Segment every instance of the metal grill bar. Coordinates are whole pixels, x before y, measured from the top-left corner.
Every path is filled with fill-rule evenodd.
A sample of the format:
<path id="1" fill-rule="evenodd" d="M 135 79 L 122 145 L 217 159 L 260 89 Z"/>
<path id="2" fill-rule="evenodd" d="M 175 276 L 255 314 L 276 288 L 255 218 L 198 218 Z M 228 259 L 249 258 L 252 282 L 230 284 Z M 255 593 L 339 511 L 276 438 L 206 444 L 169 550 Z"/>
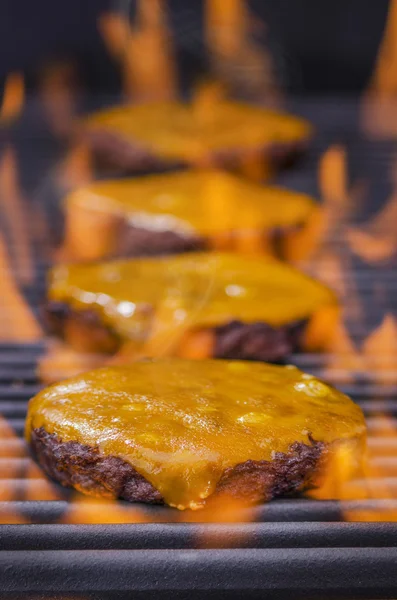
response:
<path id="1" fill-rule="evenodd" d="M 60 550 L 89 549 L 105 550 L 116 549 L 132 550 L 137 549 L 199 549 L 240 547 L 245 548 L 322 548 L 326 539 L 328 548 L 353 547 L 359 537 L 363 546 L 374 548 L 392 546 L 396 543 L 396 527 L 389 523 L 368 524 L 364 523 L 353 524 L 347 523 L 312 523 L 309 529 L 305 523 L 191 524 L 184 526 L 177 524 L 158 524 L 154 525 L 128 524 L 114 524 L 110 533 L 108 527 L 100 525 L 43 525 L 39 528 L 28 525 L 11 525 L 0 529 L 0 543 L 2 550 L 35 550 L 38 546 L 42 550 Z"/>
<path id="2" fill-rule="evenodd" d="M 397 548 L 362 548 L 354 556 L 350 548 L 265 549 L 193 550 L 109 550 L 38 551 L 5 552 L 0 555 L 0 570 L 3 574 L 3 586 L 10 592 L 58 592 L 63 589 L 72 592 L 133 592 L 145 591 L 151 594 L 170 591 L 191 593 L 222 592 L 222 598 L 231 592 L 243 595 L 256 590 L 271 593 L 274 598 L 277 591 L 284 594 L 299 591 L 299 597 L 323 597 L 324 589 L 330 598 L 348 597 L 352 589 L 352 580 L 356 583 L 354 589 L 355 597 L 391 598 L 395 590 L 395 566 L 397 559 Z"/>

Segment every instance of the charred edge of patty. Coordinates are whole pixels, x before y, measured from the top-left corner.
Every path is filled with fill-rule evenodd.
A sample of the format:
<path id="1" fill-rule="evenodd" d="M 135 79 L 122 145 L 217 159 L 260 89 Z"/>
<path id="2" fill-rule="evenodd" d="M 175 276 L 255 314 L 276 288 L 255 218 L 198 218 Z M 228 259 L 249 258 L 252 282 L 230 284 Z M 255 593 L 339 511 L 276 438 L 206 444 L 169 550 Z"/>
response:
<path id="1" fill-rule="evenodd" d="M 183 235 L 169 230 L 159 231 L 155 231 L 135 226 L 130 224 L 124 220 L 120 227 L 119 235 L 117 237 L 117 244 L 107 256 L 107 258 L 133 257 L 156 256 L 194 252 L 206 251 L 211 249 L 211 239 L 197 235 Z M 284 242 L 288 236 L 303 229 L 306 223 L 298 223 L 288 227 L 274 227 L 270 230 L 263 232 L 264 238 L 268 237 L 273 251 L 273 254 L 280 259 L 286 259 L 285 255 Z"/>
<path id="2" fill-rule="evenodd" d="M 118 237 L 117 246 L 112 253 L 112 257 L 124 257 L 155 256 L 188 252 L 202 251 L 207 249 L 206 241 L 198 236 L 192 235 L 183 235 L 169 230 L 161 231 L 156 231 L 134 226 L 124 221 L 120 234 Z"/>
<path id="3" fill-rule="evenodd" d="M 79 311 L 72 308 L 65 302 L 50 301 L 45 304 L 42 312 L 45 325 L 49 333 L 65 341 L 78 351 L 96 354 L 97 353 L 111 355 L 116 353 L 120 348 L 122 344 L 122 338 L 109 326 L 104 323 L 96 311 L 88 309 Z"/>
<path id="4" fill-rule="evenodd" d="M 214 337 L 213 358 L 252 360 L 272 362 L 282 362 L 292 353 L 302 350 L 305 332 L 308 322 L 304 320 L 297 321 L 275 328 L 263 322 L 248 323 L 235 320 L 213 329 Z M 49 301 L 45 307 L 44 316 L 49 332 L 64 340 L 80 351 L 94 353 L 113 354 L 122 347 L 123 340 L 111 327 L 103 323 L 99 314 L 93 310 L 88 309 L 80 311 L 75 310 L 64 302 Z"/>
<path id="5" fill-rule="evenodd" d="M 108 130 L 99 128 L 95 129 L 88 128 L 83 130 L 80 135 L 89 145 L 92 151 L 98 169 L 105 170 L 115 171 L 121 174 L 155 172 L 164 172 L 180 168 L 184 166 L 180 161 L 162 159 L 153 154 L 151 150 L 143 145 L 125 139 Z"/>
<path id="6" fill-rule="evenodd" d="M 123 221 L 117 241 L 117 245 L 111 254 L 112 258 L 124 257 L 157 256 L 190 252 L 196 252 L 210 250 L 212 245 L 211 238 L 202 237 L 193 234 L 189 235 L 183 235 L 169 230 L 159 231 L 155 231 L 131 225 L 127 221 Z M 280 259 L 286 259 L 285 253 L 284 244 L 289 235 L 300 231 L 305 228 L 305 223 L 301 222 L 290 226 L 278 227 L 263 231 L 263 237 L 269 239 L 273 254 Z"/>
<path id="7" fill-rule="evenodd" d="M 249 360 L 256 360 L 268 362 L 282 362 L 289 355 L 302 349 L 305 330 L 307 326 L 307 320 L 296 321 L 287 325 L 275 328 L 263 322 L 252 323 L 248 324 L 236 320 L 215 329 L 214 358 Z"/>
<path id="8" fill-rule="evenodd" d="M 89 144 L 97 161 L 98 167 L 103 168 L 115 169 L 123 173 L 134 172 L 162 172 L 188 166 L 188 160 L 179 160 L 165 159 L 155 155 L 152 150 L 137 142 L 127 140 L 113 132 L 99 128 L 87 128 L 82 132 L 82 136 Z M 309 136 L 301 140 L 271 143 L 258 148 L 256 152 L 268 160 L 273 167 L 280 168 L 288 167 L 295 163 L 306 150 L 311 136 Z M 252 149 L 247 150 L 237 147 L 224 149 L 214 152 L 212 158 L 212 167 L 238 168 L 238 163 L 241 156 L 252 154 Z"/>
<path id="9" fill-rule="evenodd" d="M 128 463 L 119 457 L 101 454 L 98 448 L 72 441 L 64 443 L 56 434 L 50 434 L 42 427 L 31 431 L 31 448 L 39 463 L 46 473 L 65 487 L 73 487 L 86 494 L 113 498 L 121 498 L 131 502 L 141 502 L 151 504 L 165 504 L 160 492 Z M 219 497 L 232 497 L 248 503 L 255 503 L 303 491 L 316 484 L 326 452 L 326 445 L 309 437 L 309 444 L 298 442 L 291 444 L 287 453 L 275 452 L 272 460 L 255 461 L 249 460 L 226 469 L 219 480 L 214 493 L 209 500 Z"/>
<path id="10" fill-rule="evenodd" d="M 120 219 L 115 245 L 102 254 L 102 258 L 109 259 L 132 257 L 146 257 L 170 255 L 191 252 L 199 252 L 212 250 L 213 240 L 209 237 L 191 234 L 186 235 L 169 230 L 156 231 L 132 225 L 124 219 Z M 272 255 L 282 260 L 286 260 L 285 242 L 289 235 L 299 232 L 306 226 L 303 221 L 290 226 L 278 227 L 263 231 L 263 240 L 267 239 L 270 244 Z M 233 231 L 230 243 L 230 250 L 233 250 Z"/>

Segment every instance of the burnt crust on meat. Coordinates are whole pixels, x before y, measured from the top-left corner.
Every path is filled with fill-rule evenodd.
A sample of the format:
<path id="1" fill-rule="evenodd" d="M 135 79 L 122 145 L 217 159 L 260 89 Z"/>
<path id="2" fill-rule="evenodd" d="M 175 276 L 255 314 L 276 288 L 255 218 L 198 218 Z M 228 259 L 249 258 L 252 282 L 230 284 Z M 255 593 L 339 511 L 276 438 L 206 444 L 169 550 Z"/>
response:
<path id="1" fill-rule="evenodd" d="M 167 159 L 158 156 L 149 148 L 141 144 L 126 139 L 107 129 L 98 127 L 98 128 L 86 128 L 79 135 L 89 144 L 99 168 L 114 170 L 124 174 L 140 172 L 162 172 L 188 166 L 188 161 Z M 304 140 L 280 142 L 274 142 L 255 149 L 227 148 L 214 152 L 211 157 L 212 167 L 233 169 L 238 168 L 238 164 L 242 156 L 251 155 L 260 155 L 269 162 L 273 168 L 284 168 L 293 165 L 305 151 L 308 145 L 309 138 Z"/>
<path id="2" fill-rule="evenodd" d="M 66 487 L 74 487 L 84 493 L 96 496 L 123 498 L 130 501 L 143 502 L 153 504 L 163 503 L 161 494 L 127 462 L 115 456 L 106 456 L 101 454 L 98 449 L 74 441 L 68 442 L 62 442 L 56 435 L 47 433 L 44 428 L 32 430 L 31 437 L 31 447 L 39 463 L 48 475 Z"/>
<path id="3" fill-rule="evenodd" d="M 91 495 L 125 499 L 130 502 L 141 502 L 151 504 L 165 504 L 160 492 L 128 463 L 119 457 L 103 455 L 97 448 L 74 441 L 64 442 L 55 434 L 50 434 L 42 427 L 31 431 L 31 448 L 40 465 L 49 476 L 65 487 L 73 487 L 82 492 Z M 229 468 L 224 471 L 210 500 L 219 497 L 232 497 L 248 503 L 255 503 L 297 493 L 309 488 L 315 484 L 327 451 L 325 443 L 313 440 L 309 435 L 309 443 L 296 442 L 291 444 L 287 453 L 276 452 L 270 461 L 255 461 L 249 460 Z"/>
<path id="4" fill-rule="evenodd" d="M 70 342 L 75 349 L 82 352 L 106 354 L 111 355 L 117 352 L 122 344 L 122 340 L 114 330 L 103 322 L 98 313 L 93 310 L 87 309 L 82 311 L 74 310 L 65 302 L 49 301 L 44 307 L 43 312 L 43 316 L 46 327 L 50 333 L 67 342 Z"/>
<path id="5" fill-rule="evenodd" d="M 92 151 L 97 167 L 100 169 L 115 171 L 121 174 L 155 172 L 163 172 L 179 168 L 184 165 L 178 161 L 167 161 L 154 155 L 152 151 L 139 143 L 127 140 L 106 129 L 96 128 L 94 129 L 88 128 L 80 132 L 80 136 L 84 141 L 88 143 Z"/>
<path id="6" fill-rule="evenodd" d="M 169 230 L 161 231 L 150 230 L 132 225 L 125 222 L 118 237 L 117 246 L 112 253 L 112 257 L 131 257 L 156 256 L 189 252 L 202 251 L 207 249 L 207 245 L 204 239 L 194 235 L 182 235 Z"/>
<path id="7" fill-rule="evenodd" d="M 213 358 L 252 360 L 271 362 L 281 362 L 292 353 L 302 350 L 305 331 L 308 321 L 302 320 L 275 328 L 263 322 L 247 323 L 235 320 L 213 329 L 214 335 Z M 121 348 L 123 341 L 113 329 L 102 321 L 100 315 L 93 310 L 88 309 L 77 311 L 64 302 L 49 301 L 45 306 L 44 317 L 49 332 L 69 343 L 81 351 L 93 353 L 113 354 Z"/>
<path id="8" fill-rule="evenodd" d="M 280 362 L 293 352 L 297 352 L 302 348 L 305 329 L 308 321 L 303 320 L 280 327 L 275 328 L 263 322 L 245 323 L 235 320 L 227 324 L 215 328 L 215 344 L 213 356 L 219 358 L 241 360 L 256 360 L 268 362 Z"/>
<path id="9" fill-rule="evenodd" d="M 125 220 L 120 229 L 116 246 L 106 258 L 157 256 L 190 252 L 197 252 L 211 250 L 211 240 L 194 234 L 184 235 L 169 230 L 159 231 L 150 230 L 132 225 Z M 268 239 L 273 253 L 277 258 L 282 259 L 286 258 L 285 254 L 284 243 L 289 234 L 295 233 L 303 229 L 305 225 L 304 223 L 298 223 L 288 227 L 273 227 L 272 229 L 263 231 L 263 237 Z"/>

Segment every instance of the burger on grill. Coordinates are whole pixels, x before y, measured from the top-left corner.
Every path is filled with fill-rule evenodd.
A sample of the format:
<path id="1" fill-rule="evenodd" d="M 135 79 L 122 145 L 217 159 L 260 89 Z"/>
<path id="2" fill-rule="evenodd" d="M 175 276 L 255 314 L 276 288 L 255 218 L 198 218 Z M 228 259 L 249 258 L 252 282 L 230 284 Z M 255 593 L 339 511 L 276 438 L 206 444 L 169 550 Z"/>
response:
<path id="1" fill-rule="evenodd" d="M 303 119 L 251 105 L 211 97 L 206 92 L 190 103 L 170 102 L 111 107 L 91 115 L 81 124 L 80 133 L 89 144 L 100 163 L 114 167 L 122 171 L 134 171 L 160 169 L 184 165 L 225 167 L 237 170 L 249 161 L 261 159 L 267 163 L 274 164 L 285 163 L 305 148 L 311 135 L 311 126 Z"/>
<path id="2" fill-rule="evenodd" d="M 297 260 L 305 257 L 313 247 L 320 230 L 321 212 L 313 199 L 306 195 L 275 187 L 264 187 L 248 180 L 219 171 L 206 170 L 147 176 L 133 179 L 98 181 L 73 191 L 66 199 L 66 254 L 74 260 L 92 260 L 120 256 L 135 256 L 154 255 L 213 249 L 232 250 L 242 253 L 270 253 L 289 260 Z"/>
<path id="3" fill-rule="evenodd" d="M 237 361 L 162 359 L 137 362 L 129 366 L 98 369 L 44 389 L 30 401 L 26 425 L 26 436 L 39 463 L 48 474 L 63 485 L 71 486 L 87 494 L 127 499 L 132 502 L 163 503 L 182 509 L 203 507 L 215 498 L 222 501 L 229 497 L 250 503 L 262 501 L 303 490 L 320 483 L 322 468 L 338 449 L 344 448 L 344 471 L 359 464 L 365 440 L 365 423 L 361 410 L 346 395 L 295 368 Z"/>
<path id="4" fill-rule="evenodd" d="M 270 258 L 214 253 L 190 253 L 170 256 L 166 258 L 144 258 L 98 263 L 85 263 L 57 266 L 51 272 L 46 313 L 51 331 L 79 351 L 112 354 L 121 350 L 129 357 L 177 356 L 187 358 L 226 358 L 260 360 L 273 362 L 282 360 L 295 349 L 322 349 L 327 346 L 338 316 L 338 307 L 334 294 L 325 286 L 285 264 Z"/>

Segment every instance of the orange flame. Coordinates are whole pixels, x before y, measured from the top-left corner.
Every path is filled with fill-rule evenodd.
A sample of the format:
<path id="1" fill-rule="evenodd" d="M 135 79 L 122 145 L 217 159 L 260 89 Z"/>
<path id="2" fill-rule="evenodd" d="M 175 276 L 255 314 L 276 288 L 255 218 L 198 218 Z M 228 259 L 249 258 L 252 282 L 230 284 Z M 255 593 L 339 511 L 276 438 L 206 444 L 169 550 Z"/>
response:
<path id="1" fill-rule="evenodd" d="M 133 505 L 123 505 L 115 500 L 85 496 L 81 494 L 75 494 L 70 503 L 67 511 L 60 521 L 64 523 L 87 524 L 97 524 L 136 523 L 147 523 L 154 520 L 146 515 L 142 509 Z"/>
<path id="2" fill-rule="evenodd" d="M 41 357 L 38 369 L 38 373 L 40 380 L 50 384 L 61 380 L 104 365 L 107 359 L 102 355 L 95 355 L 83 353 L 79 353 L 73 349 L 56 340 L 51 340 L 48 346 L 45 356 Z"/>
<path id="3" fill-rule="evenodd" d="M 122 59 L 127 47 L 130 31 L 128 20 L 121 15 L 114 13 L 109 13 L 100 16 L 98 20 L 98 28 L 111 54 L 118 59 Z"/>
<path id="4" fill-rule="evenodd" d="M 23 74 L 16 72 L 8 74 L 5 84 L 2 103 L 0 109 L 0 122 L 13 120 L 19 115 L 23 107 L 25 91 L 24 90 L 24 83 Z"/>
<path id="5" fill-rule="evenodd" d="M 324 153 L 320 160 L 319 167 L 319 183 L 321 195 L 328 213 L 329 220 L 340 222 L 346 214 L 349 207 L 349 197 L 347 167 L 347 157 L 345 147 L 338 145 L 333 145 Z"/>
<path id="6" fill-rule="evenodd" d="M 344 511 L 345 519 L 351 521 L 397 521 L 397 510 L 394 505 L 397 498 L 397 490 L 393 478 L 395 474 L 394 469 L 396 463 L 397 449 L 397 431 L 395 418 L 387 414 L 379 414 L 368 418 L 367 421 L 369 438 L 368 443 L 368 458 L 362 476 L 349 484 L 348 489 L 350 496 L 355 499 L 374 501 L 373 506 L 366 506 L 364 501 L 362 506 L 358 506 Z"/>
<path id="7" fill-rule="evenodd" d="M 280 92 L 276 84 L 272 60 L 267 50 L 255 43 L 250 36 L 253 20 L 246 3 L 242 0 L 206 0 L 206 11 L 205 18 L 206 40 L 214 73 L 220 80 L 239 93 L 243 92 L 273 105 L 280 103 Z M 263 30 L 263 24 L 260 25 Z"/>
<path id="8" fill-rule="evenodd" d="M 89 146 L 85 143 L 81 143 L 74 146 L 58 169 L 58 182 L 61 188 L 66 192 L 75 187 L 84 185 L 90 182 L 94 177 L 94 171 L 92 154 Z"/>
<path id="9" fill-rule="evenodd" d="M 363 345 L 363 355 L 365 363 L 364 368 L 370 373 L 375 383 L 388 383 L 397 381 L 397 323 L 395 317 L 390 314 L 386 314 L 382 322 L 378 328 L 367 337 Z"/>
<path id="10" fill-rule="evenodd" d="M 173 53 L 170 33 L 166 21 L 164 4 L 163 0 L 140 0 L 137 5 L 137 15 L 136 22 L 132 29 L 126 17 L 111 13 L 101 16 L 98 23 L 99 29 L 111 53 L 122 63 L 124 74 L 124 92 L 130 98 L 136 100 L 154 100 L 158 101 L 173 99 L 177 94 L 177 80 L 175 59 Z"/>
<path id="11" fill-rule="evenodd" d="M 1 316 L 0 339 L 4 340 L 24 343 L 36 341 L 40 339 L 42 334 L 40 327 L 18 289 L 12 277 L 6 247 L 4 242 L 0 237 L 0 264 L 2 292 L 0 298 Z"/>
<path id="12" fill-rule="evenodd" d="M 364 97 L 362 117 L 364 129 L 369 135 L 380 138 L 396 137 L 397 131 L 396 123 L 397 97 L 397 0 L 391 0 L 385 29 L 378 55 L 376 66 L 367 91 Z"/>
<path id="13" fill-rule="evenodd" d="M 67 62 L 47 66 L 41 73 L 41 96 L 47 118 L 52 131 L 57 135 L 62 136 L 69 136 L 73 130 L 76 110 L 77 83 L 74 65 Z"/>
<path id="14" fill-rule="evenodd" d="M 397 191 L 395 190 L 385 205 L 373 219 L 363 226 L 359 227 L 349 227 L 347 230 L 347 239 L 351 248 L 355 254 L 370 264 L 378 264 L 384 262 L 397 255 L 397 233 L 395 225 L 397 217 Z"/>
<path id="15" fill-rule="evenodd" d="M 59 493 L 28 455 L 25 442 L 19 438 L 13 429 L 5 419 L 0 416 L 0 502 L 5 503 L 0 510 L 0 524 L 9 523 L 26 523 L 30 520 L 18 512 L 12 504 L 16 501 L 31 500 L 55 500 L 60 498 Z M 7 503 L 11 504 L 7 508 Z"/>
<path id="16" fill-rule="evenodd" d="M 347 215 L 351 212 L 350 196 L 348 188 L 347 165 L 346 151 L 342 146 L 333 145 L 322 156 L 319 163 L 319 185 L 322 201 L 322 219 L 318 224 L 319 230 L 317 234 L 319 239 L 318 250 L 313 254 L 308 268 L 318 277 L 325 280 L 332 287 L 336 288 L 341 295 L 345 293 L 344 282 L 344 274 L 347 268 L 345 248 L 343 246 L 343 231 Z"/>
<path id="17" fill-rule="evenodd" d="M 0 163 L 0 206 L 5 215 L 14 251 L 18 277 L 24 283 L 32 283 L 34 272 L 31 250 L 31 245 L 30 234 L 27 226 L 28 220 L 26 217 L 27 208 L 24 203 L 18 181 L 17 167 L 15 154 L 12 148 L 8 147 L 4 153 Z"/>

